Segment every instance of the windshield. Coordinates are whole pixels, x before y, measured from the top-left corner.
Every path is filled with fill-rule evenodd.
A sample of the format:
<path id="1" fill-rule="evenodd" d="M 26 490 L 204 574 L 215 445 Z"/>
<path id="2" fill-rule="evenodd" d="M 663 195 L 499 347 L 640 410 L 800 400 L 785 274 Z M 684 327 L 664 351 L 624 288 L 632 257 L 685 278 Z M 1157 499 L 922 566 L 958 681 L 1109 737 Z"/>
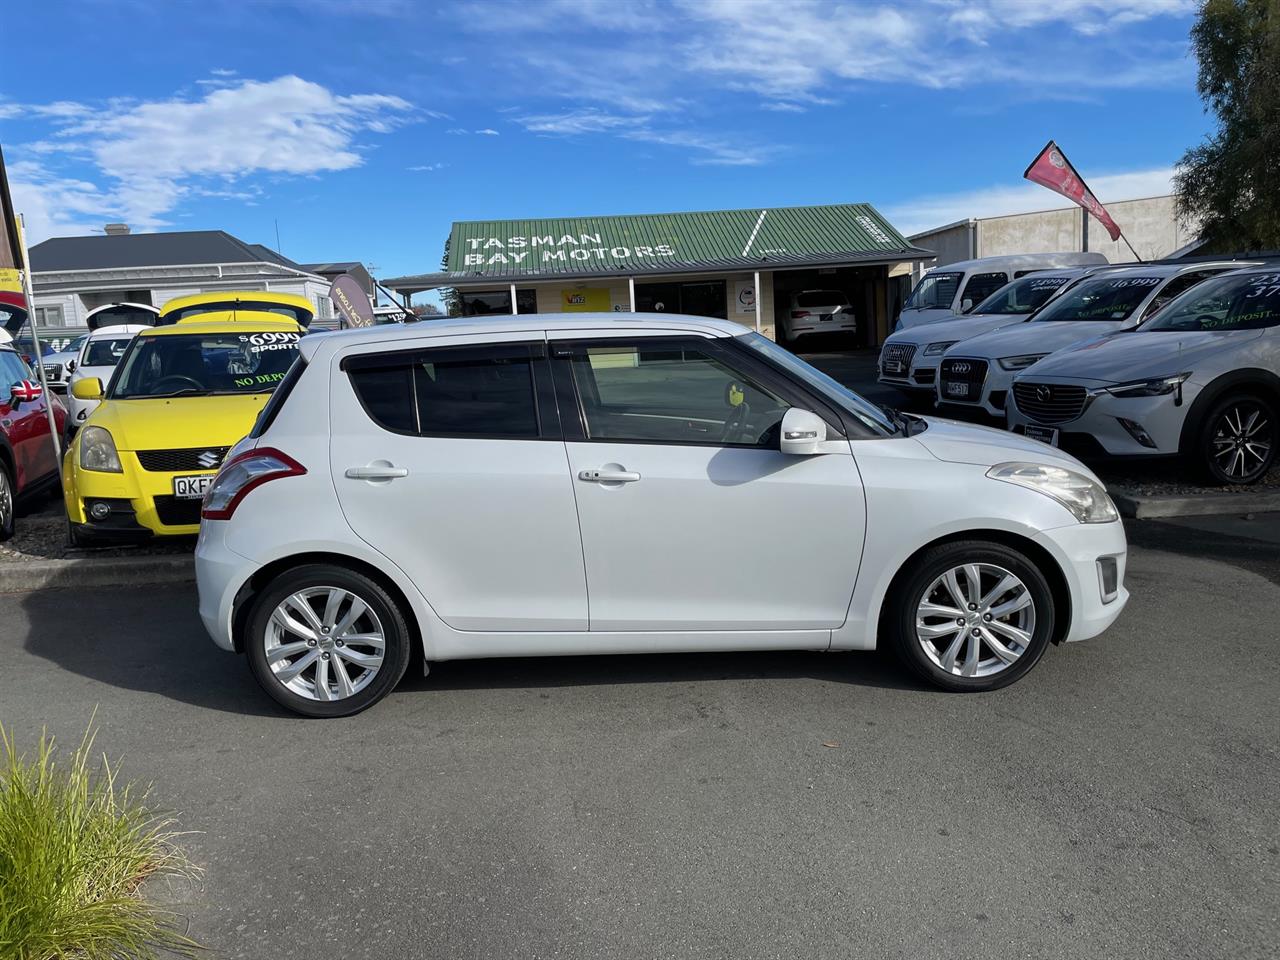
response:
<path id="1" fill-rule="evenodd" d="M 1032 313 L 1046 302 L 1073 278 L 1061 276 L 1042 276 L 1028 275 L 1006 285 L 976 306 L 970 313 L 975 314 L 1008 315 L 1024 315 Z"/>
<path id="2" fill-rule="evenodd" d="M 92 341 L 88 346 L 82 362 L 83 366 L 116 366 L 131 341 L 133 337 L 122 337 L 103 340 Z"/>
<path id="3" fill-rule="evenodd" d="M 828 291 L 806 291 L 797 295 L 795 304 L 799 307 L 815 307 L 839 305 L 847 305 L 847 297 L 839 291 Z"/>
<path id="4" fill-rule="evenodd" d="M 738 338 L 743 344 L 772 361 L 875 431 L 883 433 L 897 433 L 897 428 L 884 411 L 767 338 L 755 332 L 750 332 Z"/>
<path id="5" fill-rule="evenodd" d="M 1280 272 L 1242 276 L 1222 277 L 1202 283 L 1175 300 L 1151 321 L 1143 326 L 1142 330 L 1198 331 L 1220 331 L 1261 329 L 1280 325 Z"/>
<path id="6" fill-rule="evenodd" d="M 115 399 L 149 397 L 271 392 L 283 377 L 296 355 L 299 332 L 270 331 L 251 333 L 202 333 L 137 337 L 113 383 L 110 396 Z"/>
<path id="7" fill-rule="evenodd" d="M 958 272 L 938 273 L 930 272 L 919 282 L 904 305 L 904 309 L 950 309 L 962 278 L 963 274 Z"/>
<path id="8" fill-rule="evenodd" d="M 1153 290 L 1167 278 L 1160 277 L 1126 277 L 1084 281 L 1045 307 L 1031 322 L 1070 321 L 1122 321 L 1128 318 Z"/>
<path id="9" fill-rule="evenodd" d="M 295 306 L 264 301 L 253 301 L 240 298 L 217 302 L 209 302 L 196 305 L 166 313 L 163 319 L 164 324 L 170 324 L 193 316 L 220 311 L 251 310 L 257 312 L 267 312 L 284 316 L 296 321 L 305 326 L 311 321 L 313 314 L 311 310 Z"/>

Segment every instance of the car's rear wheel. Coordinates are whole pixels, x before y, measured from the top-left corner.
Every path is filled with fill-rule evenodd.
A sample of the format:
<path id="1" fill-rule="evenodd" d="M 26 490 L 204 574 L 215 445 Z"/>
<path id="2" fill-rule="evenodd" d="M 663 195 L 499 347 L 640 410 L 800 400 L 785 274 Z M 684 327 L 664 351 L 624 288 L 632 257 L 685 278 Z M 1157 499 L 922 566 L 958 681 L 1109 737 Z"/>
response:
<path id="1" fill-rule="evenodd" d="M 1277 443 L 1280 438 L 1280 429 L 1274 405 L 1262 397 L 1252 394 L 1240 393 L 1227 396 L 1212 408 L 1202 427 L 1198 452 L 1202 472 L 1214 483 L 1228 485 L 1241 485 L 1255 482 L 1265 475 L 1274 463 Z"/>
<path id="2" fill-rule="evenodd" d="M 987 691 L 1010 685 L 1033 668 L 1050 642 L 1056 613 L 1052 592 L 1044 575 L 1026 554 L 1002 544 L 983 541 L 960 541 L 933 547 L 915 560 L 900 579 L 890 597 L 887 618 L 891 644 L 908 669 L 932 684 L 953 691 Z"/>
<path id="3" fill-rule="evenodd" d="M 4 460 L 0 458 L 0 542 L 8 540 L 15 534 L 15 505 L 16 495 L 11 471 L 8 465 Z"/>
<path id="4" fill-rule="evenodd" d="M 355 714 L 375 704 L 394 688 L 408 667 L 411 634 L 398 603 L 375 581 L 353 570 L 335 565 L 311 564 L 280 574 L 259 594 L 250 613 L 244 644 L 252 674 L 274 700 L 292 711 L 310 717 L 335 717 Z"/>

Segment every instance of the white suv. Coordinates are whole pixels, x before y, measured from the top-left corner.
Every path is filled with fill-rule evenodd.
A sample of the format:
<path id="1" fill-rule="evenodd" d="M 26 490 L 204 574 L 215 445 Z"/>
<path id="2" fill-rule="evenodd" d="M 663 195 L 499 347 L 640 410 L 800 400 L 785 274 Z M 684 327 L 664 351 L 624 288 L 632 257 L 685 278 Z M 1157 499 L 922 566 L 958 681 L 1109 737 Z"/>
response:
<path id="1" fill-rule="evenodd" d="M 395 687 L 416 647 L 426 660 L 568 654 L 779 649 L 866 650 L 886 642 L 921 678 L 951 690 L 989 690 L 1012 682 L 1031 669 L 1049 643 L 1095 637 L 1124 607 L 1125 536 L 1113 505 L 1097 478 L 1075 459 L 1049 446 L 1002 431 L 885 413 L 765 338 L 719 319 L 602 314 L 469 319 L 311 335 L 248 437 L 233 448 L 205 498 L 196 555 L 201 617 L 218 647 L 244 652 L 260 685 L 283 706 L 309 716 L 344 716 L 369 706 Z"/>

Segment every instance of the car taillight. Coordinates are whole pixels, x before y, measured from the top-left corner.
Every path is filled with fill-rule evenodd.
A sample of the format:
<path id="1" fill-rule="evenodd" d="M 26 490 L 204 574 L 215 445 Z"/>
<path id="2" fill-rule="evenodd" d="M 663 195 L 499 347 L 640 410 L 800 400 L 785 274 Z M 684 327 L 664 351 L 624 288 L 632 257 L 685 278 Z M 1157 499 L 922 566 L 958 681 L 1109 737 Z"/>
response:
<path id="1" fill-rule="evenodd" d="M 811 315 L 809 311 L 791 311 L 791 318 L 796 319 L 809 317 Z"/>
<path id="2" fill-rule="evenodd" d="M 223 520 L 230 519 L 238 505 L 251 490 L 271 480 L 307 474 L 306 468 L 284 453 L 274 448 L 259 448 L 245 451 L 224 463 L 204 496 L 201 512 L 202 519 Z"/>

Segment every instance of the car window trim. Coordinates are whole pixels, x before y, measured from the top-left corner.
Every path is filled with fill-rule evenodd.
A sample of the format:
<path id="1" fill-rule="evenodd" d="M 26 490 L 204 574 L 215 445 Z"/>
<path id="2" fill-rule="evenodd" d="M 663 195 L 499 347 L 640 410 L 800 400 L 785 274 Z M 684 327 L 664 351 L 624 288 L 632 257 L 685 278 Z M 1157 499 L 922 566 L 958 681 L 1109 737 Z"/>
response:
<path id="1" fill-rule="evenodd" d="M 564 440 L 548 356 L 547 344 L 544 339 L 530 340 L 509 340 L 422 346 L 400 349 L 347 354 L 338 361 L 338 368 L 346 374 L 353 393 L 370 423 L 379 430 L 394 435 L 423 439 L 478 439 L 535 442 Z M 503 433 L 466 432 L 462 433 L 423 432 L 416 389 L 413 394 L 414 419 L 418 426 L 414 431 L 392 429 L 379 421 L 371 412 L 363 397 L 351 379 L 352 369 L 414 365 L 415 359 L 450 352 L 457 353 L 501 349 L 516 353 L 523 349 L 529 361 L 537 436 Z"/>
<path id="2" fill-rule="evenodd" d="M 551 340 L 549 344 L 552 357 L 559 409 L 573 411 L 563 418 L 566 439 L 576 442 L 704 447 L 731 449 L 775 450 L 758 444 L 692 440 L 592 438 L 587 433 L 585 407 L 571 368 L 572 358 L 592 347 L 610 347 L 651 345 L 700 348 L 735 372 L 776 394 L 791 407 L 810 410 L 821 417 L 835 434 L 827 439 L 846 439 L 849 435 L 843 418 L 822 399 L 781 371 L 736 342 L 734 337 L 715 337 L 667 332 L 652 334 L 638 332 L 633 336 L 591 337 Z"/>

